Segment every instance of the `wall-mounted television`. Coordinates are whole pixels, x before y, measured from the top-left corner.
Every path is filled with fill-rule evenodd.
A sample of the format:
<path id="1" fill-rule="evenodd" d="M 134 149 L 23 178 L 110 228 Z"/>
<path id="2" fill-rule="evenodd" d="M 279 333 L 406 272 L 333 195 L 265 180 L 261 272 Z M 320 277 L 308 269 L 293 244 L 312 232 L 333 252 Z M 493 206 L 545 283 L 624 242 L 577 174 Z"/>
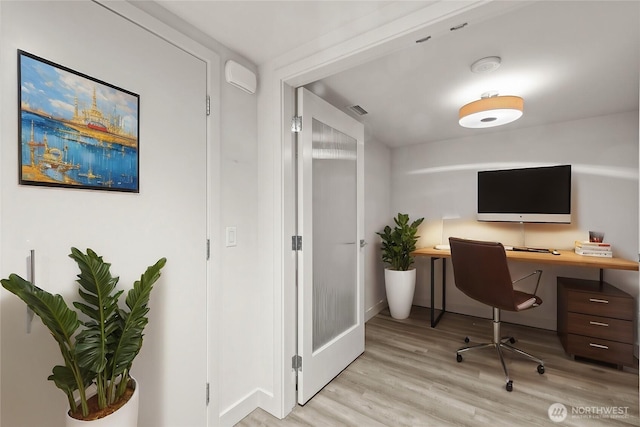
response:
<path id="1" fill-rule="evenodd" d="M 479 171 L 477 185 L 477 220 L 483 221 L 554 223 L 571 223 L 571 165 L 561 165 L 551 166 L 510 169 Z"/>

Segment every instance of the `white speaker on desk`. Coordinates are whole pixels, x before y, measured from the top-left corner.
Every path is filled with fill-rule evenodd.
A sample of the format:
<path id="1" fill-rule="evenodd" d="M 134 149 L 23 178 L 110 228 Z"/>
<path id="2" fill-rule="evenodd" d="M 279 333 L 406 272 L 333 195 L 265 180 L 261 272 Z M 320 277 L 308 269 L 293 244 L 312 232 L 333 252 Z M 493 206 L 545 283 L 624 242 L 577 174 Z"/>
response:
<path id="1" fill-rule="evenodd" d="M 251 94 L 254 94 L 256 90 L 257 84 L 256 74 L 247 68 L 232 60 L 228 60 L 225 64 L 225 78 L 228 83 L 241 89 Z"/>

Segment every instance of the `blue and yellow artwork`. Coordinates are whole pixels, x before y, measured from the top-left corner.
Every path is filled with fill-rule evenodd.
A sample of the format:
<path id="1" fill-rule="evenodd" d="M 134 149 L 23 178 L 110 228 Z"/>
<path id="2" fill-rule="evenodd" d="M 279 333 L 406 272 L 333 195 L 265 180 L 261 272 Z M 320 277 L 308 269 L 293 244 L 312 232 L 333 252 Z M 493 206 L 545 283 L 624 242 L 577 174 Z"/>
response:
<path id="1" fill-rule="evenodd" d="M 135 94 L 22 51 L 18 49 L 19 75 L 19 178 L 20 184 L 135 192 L 139 192 L 139 96 Z"/>

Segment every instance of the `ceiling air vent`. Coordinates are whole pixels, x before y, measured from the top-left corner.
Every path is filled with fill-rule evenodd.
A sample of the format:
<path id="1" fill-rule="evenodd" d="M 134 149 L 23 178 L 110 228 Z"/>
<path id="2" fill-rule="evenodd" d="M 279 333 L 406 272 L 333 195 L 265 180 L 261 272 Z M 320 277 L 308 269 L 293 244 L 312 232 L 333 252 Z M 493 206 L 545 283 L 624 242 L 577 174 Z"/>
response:
<path id="1" fill-rule="evenodd" d="M 351 111 L 360 116 L 364 116 L 365 115 L 369 113 L 359 105 L 354 105 L 348 107 Z"/>

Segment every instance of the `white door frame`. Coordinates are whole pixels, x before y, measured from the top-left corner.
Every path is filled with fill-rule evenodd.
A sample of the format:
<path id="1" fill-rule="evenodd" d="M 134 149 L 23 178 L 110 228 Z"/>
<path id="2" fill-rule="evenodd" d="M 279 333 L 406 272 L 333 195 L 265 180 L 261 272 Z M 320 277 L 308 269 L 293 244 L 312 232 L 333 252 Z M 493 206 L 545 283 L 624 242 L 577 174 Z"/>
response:
<path id="1" fill-rule="evenodd" d="M 261 403 L 263 408 L 278 417 L 283 418 L 296 406 L 295 373 L 291 366 L 291 357 L 296 354 L 295 299 L 295 259 L 291 250 L 291 236 L 295 234 L 295 188 L 293 184 L 295 169 L 291 120 L 294 114 L 295 88 L 304 85 L 411 45 L 424 36 L 431 35 L 433 43 L 452 27 L 465 22 L 471 24 L 527 4 L 529 2 L 498 2 L 490 0 L 447 1 L 440 0 L 408 15 L 361 34 L 346 34 L 337 42 L 329 35 L 325 40 L 327 44 L 318 43 L 311 48 L 304 46 L 261 66 L 259 70 L 262 85 L 258 94 L 258 128 L 259 194 L 269 195 L 259 202 L 260 218 L 259 229 L 261 230 L 259 252 L 268 255 L 260 259 L 260 271 L 271 275 L 273 288 L 273 390 L 269 400 Z"/>

